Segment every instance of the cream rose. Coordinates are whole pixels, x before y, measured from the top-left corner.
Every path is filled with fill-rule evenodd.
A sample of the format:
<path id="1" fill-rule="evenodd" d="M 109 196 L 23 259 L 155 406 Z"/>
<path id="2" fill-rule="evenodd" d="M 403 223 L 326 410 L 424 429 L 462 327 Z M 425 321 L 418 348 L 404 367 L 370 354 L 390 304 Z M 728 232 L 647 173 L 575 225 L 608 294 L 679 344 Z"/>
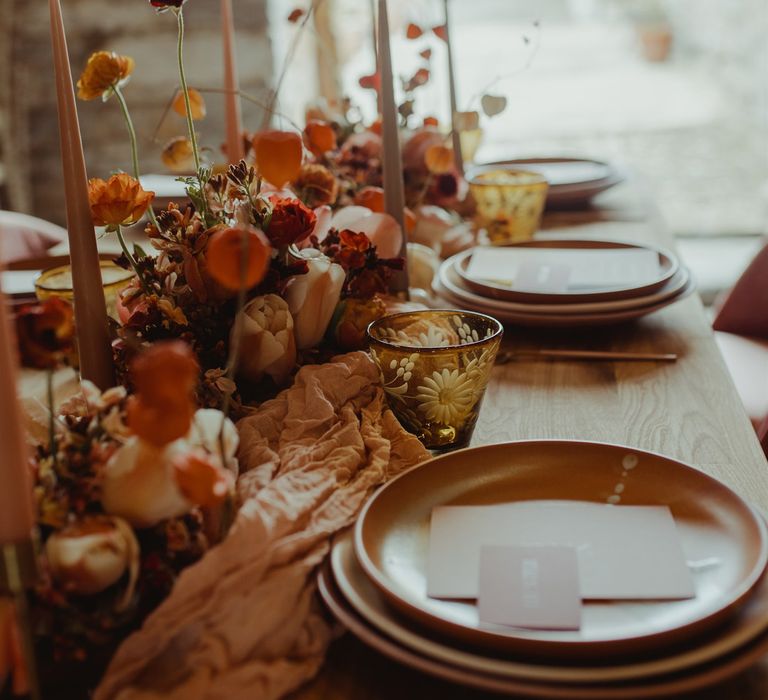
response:
<path id="1" fill-rule="evenodd" d="M 306 260 L 309 269 L 306 274 L 294 277 L 287 289 L 286 300 L 293 318 L 296 344 L 300 350 L 316 346 L 324 336 L 340 298 L 346 275 L 342 267 L 328 258 L 317 250 L 309 248 L 300 252 L 299 257 Z"/>
<path id="2" fill-rule="evenodd" d="M 252 299 L 239 314 L 233 327 L 233 334 L 242 327 L 239 373 L 248 379 L 258 381 L 266 374 L 278 384 L 284 383 L 294 367 L 296 360 L 296 343 L 294 333 L 294 321 L 287 303 L 277 295 L 271 294 Z"/>
<path id="3" fill-rule="evenodd" d="M 122 518 L 95 516 L 83 520 L 52 534 L 48 539 L 45 546 L 46 556 L 51 573 L 55 579 L 61 583 L 66 591 L 78 594 L 89 595 L 99 593 L 117 582 L 127 570 L 129 574 L 128 584 L 117 606 L 118 610 L 125 608 L 131 600 L 139 569 L 139 545 L 129 525 Z"/>

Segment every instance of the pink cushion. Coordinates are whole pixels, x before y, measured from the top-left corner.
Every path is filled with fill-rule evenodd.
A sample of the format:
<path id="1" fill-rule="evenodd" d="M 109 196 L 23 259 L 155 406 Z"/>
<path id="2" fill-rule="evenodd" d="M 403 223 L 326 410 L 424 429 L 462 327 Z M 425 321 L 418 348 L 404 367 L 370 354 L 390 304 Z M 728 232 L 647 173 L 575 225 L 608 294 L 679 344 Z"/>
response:
<path id="1" fill-rule="evenodd" d="M 755 339 L 724 332 L 714 332 L 716 340 L 747 412 L 756 430 L 768 430 L 768 340 Z"/>
<path id="2" fill-rule="evenodd" d="M 768 339 L 768 244 L 756 256 L 721 304 L 713 324 L 714 330 Z"/>
<path id="3" fill-rule="evenodd" d="M 45 254 L 47 250 L 66 239 L 66 230 L 54 224 L 38 218 L 10 211 L 0 211 L 0 261 L 7 263 L 26 259 L 39 257 Z"/>

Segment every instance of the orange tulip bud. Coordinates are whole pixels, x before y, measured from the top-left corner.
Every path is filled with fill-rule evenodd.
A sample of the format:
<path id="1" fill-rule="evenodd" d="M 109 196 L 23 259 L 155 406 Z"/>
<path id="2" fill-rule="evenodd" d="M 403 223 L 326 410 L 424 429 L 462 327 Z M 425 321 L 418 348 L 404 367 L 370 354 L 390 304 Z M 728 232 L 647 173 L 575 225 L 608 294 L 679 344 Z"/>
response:
<path id="1" fill-rule="evenodd" d="M 261 281 L 266 273 L 271 255 L 271 246 L 263 233 L 252 228 L 230 228 L 215 232 L 210 238 L 206 251 L 206 263 L 207 271 L 214 280 L 231 291 L 238 291 L 242 286 L 247 289 L 253 287 Z M 242 258 L 247 253 L 247 260 L 243 274 Z"/>
<path id="2" fill-rule="evenodd" d="M 336 135 L 332 127 L 326 122 L 319 120 L 311 120 L 306 125 L 304 131 L 304 142 L 309 150 L 318 157 L 329 151 L 334 151 L 337 147 Z"/>
<path id="3" fill-rule="evenodd" d="M 253 142 L 259 174 L 275 187 L 280 188 L 297 177 L 301 166 L 303 153 L 301 136 L 293 132 L 272 130 L 259 133 L 254 138 Z"/>
<path id="4" fill-rule="evenodd" d="M 200 120 L 204 119 L 207 113 L 206 105 L 202 94 L 192 87 L 188 90 L 192 120 Z M 181 117 L 187 117 L 186 105 L 183 91 L 179 90 L 174 99 L 172 105 L 174 111 Z"/>

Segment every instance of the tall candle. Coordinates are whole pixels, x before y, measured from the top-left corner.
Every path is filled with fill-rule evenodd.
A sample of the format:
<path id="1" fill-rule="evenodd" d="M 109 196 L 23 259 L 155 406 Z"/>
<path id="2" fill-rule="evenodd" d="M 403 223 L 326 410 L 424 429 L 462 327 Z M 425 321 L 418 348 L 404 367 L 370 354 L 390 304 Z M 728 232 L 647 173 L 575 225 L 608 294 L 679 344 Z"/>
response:
<path id="1" fill-rule="evenodd" d="M 28 461 L 30 456 L 25 438 L 26 432 L 19 403 L 16 398 L 17 386 L 16 346 L 15 335 L 11 326 L 7 300 L 0 289 L 0 397 L 0 442 L 3 452 L 0 464 L 0 546 L 29 540 L 34 523 L 31 478 Z"/>
<path id="2" fill-rule="evenodd" d="M 404 223 L 404 212 L 405 204 L 402 163 L 399 136 L 397 107 L 394 94 L 394 82 L 392 66 L 387 4 L 386 0 L 379 0 L 378 33 L 378 63 L 380 74 L 380 89 L 382 113 L 382 154 L 384 201 L 385 211 L 396 219 L 402 230 L 402 242 L 400 256 L 407 261 L 407 234 Z M 393 276 L 390 285 L 392 292 L 408 294 L 408 276 L 407 267 Z"/>
<path id="3" fill-rule="evenodd" d="M 456 85 L 450 27 L 449 0 L 444 0 L 445 40 L 447 51 L 450 100 L 452 136 L 452 142 L 456 167 L 460 174 L 464 176 L 464 168 L 463 157 L 461 149 L 460 131 L 457 127 L 457 102 Z"/>
<path id="4" fill-rule="evenodd" d="M 49 0 L 62 160 L 63 180 L 66 202 L 67 224 L 72 273 L 77 336 L 81 376 L 104 390 L 114 383 L 114 372 L 107 318 L 95 232 L 90 210 L 86 171 L 65 34 L 59 0 Z"/>
<path id="5" fill-rule="evenodd" d="M 227 156 L 230 163 L 237 163 L 244 157 L 244 153 L 241 108 L 239 92 L 239 83 L 235 50 L 235 35 L 233 13 L 231 0 L 221 0 L 221 9 L 225 90 L 226 137 L 227 151 Z"/>

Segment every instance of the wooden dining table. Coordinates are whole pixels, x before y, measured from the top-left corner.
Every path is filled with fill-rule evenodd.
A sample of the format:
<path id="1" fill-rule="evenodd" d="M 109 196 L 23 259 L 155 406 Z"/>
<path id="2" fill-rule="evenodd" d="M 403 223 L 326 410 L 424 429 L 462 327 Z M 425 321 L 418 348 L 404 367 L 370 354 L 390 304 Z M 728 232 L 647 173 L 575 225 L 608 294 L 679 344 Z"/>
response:
<path id="1" fill-rule="evenodd" d="M 471 444 L 479 445 L 540 438 L 559 438 L 616 443 L 659 453 L 683 461 L 726 483 L 740 495 L 768 514 L 768 464 L 713 338 L 709 319 L 697 294 L 637 321 L 609 327 L 554 329 L 534 329 L 510 326 L 505 329 L 504 346 L 507 350 L 571 349 L 678 354 L 677 362 L 647 362 L 544 360 L 527 356 L 495 366 Z M 292 700 L 419 700 L 430 698 L 476 700 L 495 696 L 435 679 L 385 658 L 349 634 L 342 634 L 331 646 L 326 662 L 315 678 L 290 696 Z M 674 249 L 674 242 L 650 198 L 637 183 L 628 183 L 602 200 L 606 204 L 577 212 L 554 212 L 545 216 L 541 236 L 588 237 L 656 243 Z M 765 700 L 768 696 L 768 657 L 753 667 L 724 683 L 684 696 L 701 700 Z"/>

